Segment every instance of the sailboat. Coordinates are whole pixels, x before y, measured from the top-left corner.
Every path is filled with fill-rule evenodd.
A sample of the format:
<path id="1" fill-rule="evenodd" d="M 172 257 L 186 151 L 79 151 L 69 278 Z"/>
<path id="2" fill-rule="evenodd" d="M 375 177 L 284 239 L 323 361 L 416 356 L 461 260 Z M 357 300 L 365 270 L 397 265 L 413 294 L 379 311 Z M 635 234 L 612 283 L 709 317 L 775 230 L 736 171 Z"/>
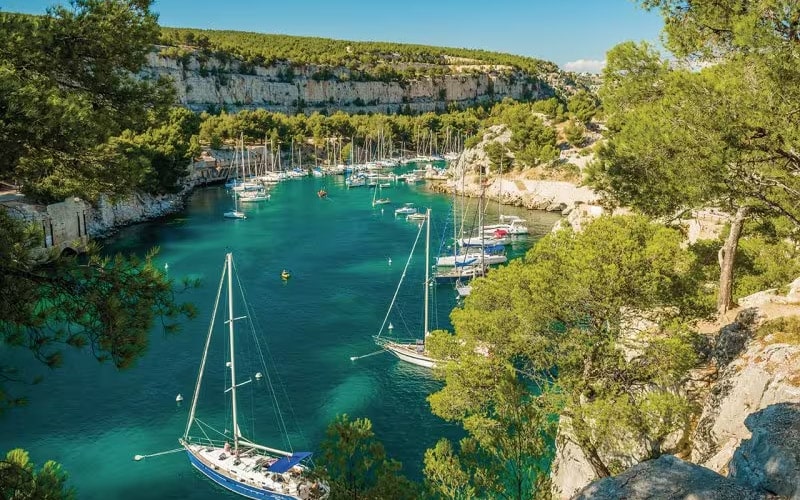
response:
<path id="1" fill-rule="evenodd" d="M 377 205 L 387 204 L 390 203 L 390 199 L 381 197 L 382 198 L 377 198 L 377 193 L 380 188 L 382 194 L 382 188 L 380 184 L 376 184 L 375 189 L 373 195 L 372 205 L 373 207 Z"/>
<path id="2" fill-rule="evenodd" d="M 233 254 L 227 253 L 203 353 L 185 432 L 179 441 L 186 451 L 190 462 L 196 469 L 219 485 L 242 496 L 253 499 L 286 500 L 322 500 L 329 496 L 328 484 L 308 478 L 307 467 L 300 462 L 311 456 L 310 452 L 288 452 L 259 444 L 244 435 L 240 427 L 241 422 L 237 405 L 237 392 L 244 386 L 251 383 L 253 379 L 237 381 L 235 339 L 235 321 L 246 319 L 253 325 L 243 291 L 237 275 L 237 288 L 240 292 L 245 315 L 234 317 L 234 275 Z M 214 429 L 211 424 L 198 418 L 197 407 L 218 311 L 226 282 L 227 286 L 227 318 L 224 322 L 227 331 L 225 372 L 230 371 L 226 376 L 224 393 L 228 400 L 226 406 L 231 415 L 221 419 L 232 423 L 231 431 Z M 262 372 L 257 372 L 254 376 L 257 384 L 261 384 Z M 274 395 L 271 378 L 266 376 L 268 387 Z M 282 417 L 278 425 L 285 432 Z M 258 338 L 253 331 L 253 339 L 257 342 Z M 264 360 L 262 354 L 256 359 Z M 263 352 L 259 347 L 256 354 Z"/>
<path id="3" fill-rule="evenodd" d="M 383 329 L 393 308 L 396 299 L 409 265 L 412 259 L 423 225 L 421 224 L 401 278 L 388 311 L 379 332 L 374 338 L 376 343 L 385 350 L 390 352 L 402 360 L 417 365 L 429 368 L 435 367 L 437 361 L 429 356 L 425 349 L 425 340 L 429 334 L 429 300 L 430 278 L 429 274 L 430 266 L 430 209 L 426 210 L 426 250 L 424 290 L 424 322 L 422 339 L 417 339 L 410 341 L 390 340 L 381 336 Z"/>
<path id="4" fill-rule="evenodd" d="M 234 192 L 233 196 L 234 200 L 234 207 L 232 210 L 228 211 L 223 214 L 225 218 L 240 219 L 245 219 L 247 218 L 245 214 L 239 210 L 239 198 Z"/>

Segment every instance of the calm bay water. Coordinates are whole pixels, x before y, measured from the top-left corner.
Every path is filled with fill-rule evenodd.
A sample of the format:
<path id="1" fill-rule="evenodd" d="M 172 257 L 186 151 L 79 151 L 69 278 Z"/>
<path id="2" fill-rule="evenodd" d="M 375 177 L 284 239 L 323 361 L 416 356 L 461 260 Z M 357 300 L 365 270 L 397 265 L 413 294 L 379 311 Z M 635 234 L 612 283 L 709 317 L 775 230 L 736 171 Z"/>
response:
<path id="1" fill-rule="evenodd" d="M 191 301 L 200 309 L 197 319 L 185 322 L 181 333 L 168 336 L 155 327 L 148 352 L 133 368 L 123 371 L 96 362 L 87 352 L 67 351 L 63 368 L 49 371 L 27 360 L 30 373 L 44 373 L 44 383 L 21 389 L 30 399 L 29 405 L 0 417 L 0 451 L 24 447 L 39 466 L 49 458 L 62 463 L 81 499 L 184 499 L 239 498 L 208 481 L 191 467 L 184 452 L 134 462 L 132 456 L 176 449 L 186 423 L 188 408 L 225 252 L 232 251 L 240 274 L 293 407 L 284 410 L 297 432 L 291 437 L 295 449 L 317 450 L 329 422 L 339 413 L 371 418 L 376 435 L 383 441 L 390 456 L 403 462 L 406 474 L 419 480 L 424 452 L 442 436 L 458 439 L 459 428 L 432 416 L 425 398 L 441 386 L 427 372 L 384 353 L 351 362 L 350 357 L 376 351 L 372 339 L 385 315 L 417 231 L 416 225 L 394 216 L 394 208 L 405 202 L 432 208 L 431 251 L 434 256 L 452 233 L 452 198 L 428 192 L 423 186 L 396 185 L 382 192 L 394 202 L 381 208 L 371 207 L 372 190 L 365 188 L 345 189 L 343 177 L 287 181 L 273 188 L 271 201 L 243 205 L 248 220 L 225 220 L 221 214 L 232 206 L 229 194 L 221 187 L 204 188 L 192 194 L 185 211 L 167 219 L 126 228 L 105 244 L 105 251 L 143 253 L 154 246 L 160 246 L 159 265 L 167 264 L 171 277 L 200 277 L 204 286 L 180 294 L 178 299 Z M 422 328 L 422 299 L 423 253 L 418 251 L 397 301 L 404 308 L 404 321 L 394 324 L 397 336 L 418 336 Z M 557 215 L 504 207 L 503 211 L 525 217 L 533 235 L 512 245 L 511 254 L 520 255 L 559 219 Z M 452 286 L 438 285 L 432 296 L 432 329 L 450 327 L 448 313 L 456 304 Z M 315 191 L 324 186 L 329 192 L 329 199 L 319 199 Z M 282 268 L 293 274 L 286 284 L 280 278 Z M 179 392 L 187 399 L 181 406 L 174 401 Z M 490 221 L 496 206 L 488 208 Z"/>

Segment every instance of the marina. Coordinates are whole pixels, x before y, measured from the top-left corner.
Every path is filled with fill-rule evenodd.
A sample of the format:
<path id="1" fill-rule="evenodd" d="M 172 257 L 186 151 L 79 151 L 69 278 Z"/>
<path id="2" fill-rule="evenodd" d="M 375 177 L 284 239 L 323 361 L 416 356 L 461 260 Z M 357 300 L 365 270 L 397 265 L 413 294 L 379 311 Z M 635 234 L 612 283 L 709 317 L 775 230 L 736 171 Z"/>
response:
<path id="1" fill-rule="evenodd" d="M 392 184 L 392 203 L 372 206 L 373 189 L 347 189 L 342 175 L 308 176 L 273 185 L 269 202 L 240 204 L 238 208 L 248 218 L 232 221 L 222 216 L 233 206 L 232 194 L 221 185 L 198 189 L 187 201 L 185 210 L 168 218 L 125 228 L 104 243 L 104 253 L 133 252 L 141 255 L 154 246 L 161 247 L 156 263 L 178 282 L 184 276 L 202 278 L 201 288 L 178 292 L 178 300 L 195 303 L 200 313 L 177 334 L 164 334 L 156 325 L 147 352 L 132 368 L 120 372 L 108 364 L 98 364 L 90 354 L 66 350 L 64 367 L 54 370 L 39 367 L 45 381 L 29 388 L 30 405 L 8 413 L 0 423 L 0 435 L 15 437 L 5 444 L 26 448 L 34 461 L 56 460 L 70 472 L 70 480 L 85 499 L 240 498 L 208 480 L 188 463 L 185 452 L 152 456 L 177 445 L 187 421 L 189 405 L 210 314 L 206 306 L 214 301 L 220 263 L 226 252 L 233 252 L 255 315 L 271 332 L 266 341 L 277 366 L 276 383 L 292 396 L 286 412 L 289 435 L 295 448 L 317 452 L 327 426 L 337 414 L 368 418 L 390 456 L 401 461 L 408 476 L 420 480 L 424 452 L 441 437 L 460 439 L 461 429 L 432 415 L 425 397 L 441 387 L 427 369 L 406 363 L 386 352 L 352 362 L 349 358 L 376 351 L 375 337 L 420 226 L 393 213 L 408 202 L 421 211 L 431 208 L 430 257 L 452 254 L 452 197 L 427 191 L 425 184 Z M 519 257 L 561 217 L 556 214 L 504 207 L 504 211 L 526 219 L 531 236 L 512 240 L 506 251 L 510 258 Z M 422 285 L 397 297 L 405 313 L 389 327 L 397 337 L 418 336 L 423 330 Z M 459 301 L 452 282 L 430 287 L 430 330 L 450 329 L 448 314 Z M 424 257 L 420 251 L 409 266 L 408 282 L 420 284 L 424 281 Z M 498 219 L 489 206 L 487 221 Z M 131 457 L 150 454 L 151 458 L 135 461 Z M 176 401 L 176 394 L 187 396 L 185 401 Z M 86 416 L 85 408 L 92 407 L 91 419 Z M 292 278 L 282 278 L 284 269 Z M 222 394 L 222 385 L 212 386 Z"/>

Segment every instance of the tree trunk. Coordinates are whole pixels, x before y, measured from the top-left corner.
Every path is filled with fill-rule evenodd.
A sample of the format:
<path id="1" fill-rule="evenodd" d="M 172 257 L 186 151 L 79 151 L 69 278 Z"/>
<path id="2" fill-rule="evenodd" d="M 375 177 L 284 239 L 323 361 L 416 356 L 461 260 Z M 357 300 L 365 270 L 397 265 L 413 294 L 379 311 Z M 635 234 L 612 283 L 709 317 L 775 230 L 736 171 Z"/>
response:
<path id="1" fill-rule="evenodd" d="M 744 222 L 750 209 L 746 207 L 740 207 L 737 211 L 731 224 L 730 232 L 723 246 L 719 251 L 718 258 L 720 269 L 719 294 L 717 308 L 718 317 L 722 317 L 729 309 L 732 305 L 733 299 L 732 294 L 734 261 L 735 255 L 741 235 Z"/>
<path id="2" fill-rule="evenodd" d="M 599 455 L 595 447 L 589 444 L 582 444 L 580 446 L 585 456 L 598 478 L 609 477 L 611 474 L 609 469 L 599 456 Z"/>
<path id="3" fill-rule="evenodd" d="M 573 440 L 583 452 L 585 457 L 591 466 L 598 478 L 610 477 L 610 471 L 606 465 L 602 460 L 588 433 L 587 427 L 585 423 L 572 416 L 571 420 Z"/>

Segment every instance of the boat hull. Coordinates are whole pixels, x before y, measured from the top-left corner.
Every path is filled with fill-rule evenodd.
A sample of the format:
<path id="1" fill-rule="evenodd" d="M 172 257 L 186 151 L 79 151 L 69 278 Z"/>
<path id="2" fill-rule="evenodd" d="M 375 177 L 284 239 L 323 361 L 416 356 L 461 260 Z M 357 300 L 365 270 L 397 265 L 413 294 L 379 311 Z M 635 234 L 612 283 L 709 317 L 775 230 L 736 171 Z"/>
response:
<path id="1" fill-rule="evenodd" d="M 416 351 L 416 344 L 409 344 L 409 345 L 392 342 L 388 342 L 383 346 L 398 358 L 409 363 L 428 368 L 433 368 L 437 364 L 435 360 L 423 354 Z"/>
<path id="2" fill-rule="evenodd" d="M 192 465 L 204 475 L 219 485 L 231 491 L 247 498 L 259 500 L 263 499 L 272 500 L 298 500 L 299 497 L 277 493 L 241 483 L 216 471 L 201 461 L 188 449 L 187 454 Z"/>

